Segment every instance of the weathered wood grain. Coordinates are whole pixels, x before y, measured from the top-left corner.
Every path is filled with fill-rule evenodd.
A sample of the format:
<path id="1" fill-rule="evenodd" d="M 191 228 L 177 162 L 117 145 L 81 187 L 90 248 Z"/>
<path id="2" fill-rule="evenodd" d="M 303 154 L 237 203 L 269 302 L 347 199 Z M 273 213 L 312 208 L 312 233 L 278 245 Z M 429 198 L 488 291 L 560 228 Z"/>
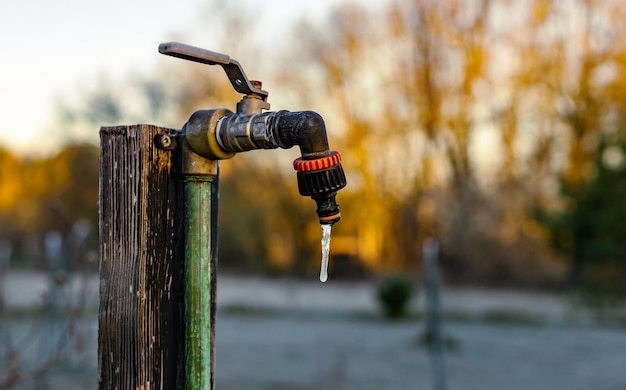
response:
<path id="1" fill-rule="evenodd" d="M 180 209 L 181 188 L 176 178 L 175 152 L 156 149 L 153 139 L 159 133 L 170 133 L 174 130 L 147 125 L 101 127 L 100 194 L 100 295 L 98 349 L 100 389 L 170 389 L 181 388 L 184 375 L 184 358 L 182 266 L 176 259 L 182 259 Z"/>

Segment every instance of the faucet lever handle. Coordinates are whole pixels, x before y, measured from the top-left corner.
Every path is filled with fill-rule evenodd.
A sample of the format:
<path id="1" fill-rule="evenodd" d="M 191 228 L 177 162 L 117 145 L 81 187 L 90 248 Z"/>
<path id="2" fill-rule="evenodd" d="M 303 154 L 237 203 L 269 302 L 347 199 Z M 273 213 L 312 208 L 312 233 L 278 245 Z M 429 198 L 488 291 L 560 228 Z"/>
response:
<path id="1" fill-rule="evenodd" d="M 177 42 L 168 42 L 159 44 L 159 53 L 187 60 L 210 65 L 220 65 L 226 73 L 234 89 L 238 92 L 247 95 L 256 95 L 267 102 L 268 92 L 261 89 L 254 84 L 260 85 L 260 82 L 251 82 L 247 77 L 242 67 L 238 61 L 231 59 L 228 55 L 219 53 Z"/>

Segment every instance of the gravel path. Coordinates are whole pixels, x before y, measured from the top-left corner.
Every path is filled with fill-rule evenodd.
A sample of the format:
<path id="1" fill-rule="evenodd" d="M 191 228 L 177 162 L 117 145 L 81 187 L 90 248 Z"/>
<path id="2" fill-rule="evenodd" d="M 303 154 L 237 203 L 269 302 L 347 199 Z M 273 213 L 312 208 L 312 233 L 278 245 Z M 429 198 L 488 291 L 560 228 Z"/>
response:
<path id="1" fill-rule="evenodd" d="M 217 358 L 217 384 L 219 389 L 291 389 L 394 390 L 431 388 L 430 365 L 427 350 L 417 341 L 423 325 L 417 321 L 396 323 L 368 320 L 339 320 L 326 317 L 287 317 L 222 315 L 218 321 Z M 546 326 L 493 325 L 484 323 L 454 323 L 446 326 L 446 337 L 455 341 L 455 349 L 447 351 L 445 355 L 448 389 L 477 390 L 497 389 L 518 390 L 538 389 L 555 390 L 577 390 L 626 389 L 626 331 L 602 328 L 561 328 Z"/>
<path id="2" fill-rule="evenodd" d="M 331 279 L 328 283 L 225 277 L 219 279 L 216 354 L 216 381 L 218 390 L 264 389 L 395 390 L 431 388 L 429 352 L 418 341 L 424 326 L 419 316 L 406 321 L 390 322 L 379 318 L 374 296 L 375 286 L 367 283 L 340 283 Z M 516 389 L 626 390 L 626 327 L 598 325 L 589 310 L 581 310 L 559 296 L 532 293 L 479 290 L 446 290 L 443 299 L 445 314 L 444 333 L 454 346 L 445 355 L 448 389 L 471 390 Z M 43 389 L 91 389 L 97 387 L 97 321 L 95 315 L 84 326 L 88 329 L 87 352 L 66 361 L 40 381 L 21 386 L 20 390 Z M 32 326 L 34 319 L 22 316 L 1 323 L 0 344 L 13 339 L 32 339 L 21 355 L 25 365 L 36 365 L 50 339 L 48 329 L 62 329 L 58 322 L 50 321 Z M 46 277 L 21 274 L 7 279 L 7 307 L 35 307 L 46 289 Z M 423 301 L 414 301 L 416 311 L 422 311 Z M 0 370 L 8 363 L 0 361 Z M 32 332 L 39 331 L 41 340 Z"/>

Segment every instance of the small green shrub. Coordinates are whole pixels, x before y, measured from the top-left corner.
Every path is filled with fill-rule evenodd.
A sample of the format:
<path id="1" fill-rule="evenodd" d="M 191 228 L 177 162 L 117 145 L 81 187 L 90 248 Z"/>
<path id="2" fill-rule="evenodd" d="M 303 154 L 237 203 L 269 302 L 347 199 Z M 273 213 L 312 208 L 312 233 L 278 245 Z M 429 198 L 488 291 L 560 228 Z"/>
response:
<path id="1" fill-rule="evenodd" d="M 378 299 L 384 313 L 389 318 L 393 318 L 395 319 L 405 317 L 408 313 L 408 304 L 413 294 L 413 285 L 411 280 L 409 277 L 402 275 L 397 275 L 395 276 L 389 277 L 382 282 L 378 288 Z"/>

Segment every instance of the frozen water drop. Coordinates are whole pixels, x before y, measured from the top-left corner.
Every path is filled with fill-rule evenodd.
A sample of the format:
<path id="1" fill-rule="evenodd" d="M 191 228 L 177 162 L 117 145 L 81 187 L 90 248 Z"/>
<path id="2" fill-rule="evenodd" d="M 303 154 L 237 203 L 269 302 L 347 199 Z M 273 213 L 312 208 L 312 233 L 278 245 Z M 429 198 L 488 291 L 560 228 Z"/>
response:
<path id="1" fill-rule="evenodd" d="M 327 269 L 328 271 L 329 253 L 330 246 L 331 226 L 333 225 L 327 224 L 322 225 L 322 239 L 321 243 L 322 249 L 322 258 L 320 274 L 320 282 L 326 282 L 328 278 L 328 274 Z"/>

